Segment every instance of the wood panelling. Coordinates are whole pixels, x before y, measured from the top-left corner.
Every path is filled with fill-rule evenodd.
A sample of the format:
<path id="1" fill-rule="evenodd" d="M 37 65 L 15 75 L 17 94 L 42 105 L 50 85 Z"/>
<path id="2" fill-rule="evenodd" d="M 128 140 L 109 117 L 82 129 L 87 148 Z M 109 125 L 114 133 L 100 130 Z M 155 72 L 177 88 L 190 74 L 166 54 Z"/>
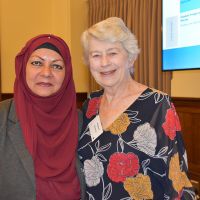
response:
<path id="1" fill-rule="evenodd" d="M 87 93 L 77 93 L 77 108 L 81 109 L 82 107 L 83 102 L 87 99 Z"/>
<path id="2" fill-rule="evenodd" d="M 200 184 L 200 99 L 198 98 L 173 98 L 173 101 L 180 119 L 181 124 L 182 128 L 183 137 L 187 152 L 188 157 L 189 173 L 189 177 L 194 180 L 198 181 Z"/>
<path id="3" fill-rule="evenodd" d="M 76 97 L 77 95 L 77 108 L 81 109 L 79 108 L 81 108 L 83 103 L 87 98 L 87 93 L 86 92 L 84 93 L 77 93 Z M 0 101 L 2 101 L 13 97 L 13 93 L 4 93 L 0 94 Z"/>
<path id="4" fill-rule="evenodd" d="M 0 95 L 1 99 L 0 100 L 2 101 L 13 97 L 13 93 L 3 93 L 1 94 Z"/>

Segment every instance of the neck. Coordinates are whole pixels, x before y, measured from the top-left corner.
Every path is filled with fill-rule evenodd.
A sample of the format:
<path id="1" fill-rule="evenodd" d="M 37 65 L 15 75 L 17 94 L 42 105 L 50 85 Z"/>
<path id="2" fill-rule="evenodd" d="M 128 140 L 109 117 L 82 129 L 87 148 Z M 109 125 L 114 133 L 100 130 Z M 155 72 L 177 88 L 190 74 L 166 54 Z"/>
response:
<path id="1" fill-rule="evenodd" d="M 128 80 L 124 81 L 123 85 L 121 82 L 119 86 L 114 88 L 112 87 L 108 88 L 104 88 L 104 91 L 103 98 L 107 103 L 111 103 L 117 99 L 118 100 L 123 98 L 124 97 L 125 97 L 131 93 L 133 94 L 134 90 L 136 91 L 139 83 L 138 83 L 131 78 Z"/>

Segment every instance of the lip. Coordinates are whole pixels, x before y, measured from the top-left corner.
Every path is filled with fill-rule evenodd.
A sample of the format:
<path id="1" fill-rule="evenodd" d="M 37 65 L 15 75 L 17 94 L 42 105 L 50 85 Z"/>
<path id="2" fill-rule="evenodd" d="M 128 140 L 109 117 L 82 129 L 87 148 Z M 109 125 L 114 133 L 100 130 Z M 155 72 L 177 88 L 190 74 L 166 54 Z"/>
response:
<path id="1" fill-rule="evenodd" d="M 109 70 L 111 71 L 100 72 L 101 75 L 111 75 L 117 70 Z"/>
<path id="2" fill-rule="evenodd" d="M 42 87 L 49 87 L 53 86 L 53 84 L 46 82 L 39 82 L 35 84 Z"/>

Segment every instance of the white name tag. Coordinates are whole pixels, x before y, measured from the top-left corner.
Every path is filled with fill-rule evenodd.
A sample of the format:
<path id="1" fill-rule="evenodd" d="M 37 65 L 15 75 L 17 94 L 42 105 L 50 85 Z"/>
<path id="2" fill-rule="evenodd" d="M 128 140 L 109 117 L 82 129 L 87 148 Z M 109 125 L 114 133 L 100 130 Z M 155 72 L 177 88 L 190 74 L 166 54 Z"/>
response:
<path id="1" fill-rule="evenodd" d="M 88 124 L 91 136 L 92 141 L 93 141 L 103 133 L 102 125 L 101 124 L 99 115 L 98 115 Z"/>

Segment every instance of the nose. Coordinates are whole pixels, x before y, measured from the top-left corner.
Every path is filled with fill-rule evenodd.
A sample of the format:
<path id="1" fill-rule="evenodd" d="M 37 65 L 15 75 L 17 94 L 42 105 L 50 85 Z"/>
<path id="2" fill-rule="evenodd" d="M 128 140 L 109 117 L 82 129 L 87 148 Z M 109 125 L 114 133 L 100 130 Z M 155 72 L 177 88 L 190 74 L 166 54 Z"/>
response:
<path id="1" fill-rule="evenodd" d="M 109 59 L 107 55 L 103 55 L 102 58 L 101 63 L 102 67 L 104 67 L 110 64 L 110 63 Z"/>
<path id="2" fill-rule="evenodd" d="M 42 67 L 41 74 L 41 75 L 45 77 L 49 77 L 52 76 L 52 69 L 49 65 L 45 65 Z"/>

